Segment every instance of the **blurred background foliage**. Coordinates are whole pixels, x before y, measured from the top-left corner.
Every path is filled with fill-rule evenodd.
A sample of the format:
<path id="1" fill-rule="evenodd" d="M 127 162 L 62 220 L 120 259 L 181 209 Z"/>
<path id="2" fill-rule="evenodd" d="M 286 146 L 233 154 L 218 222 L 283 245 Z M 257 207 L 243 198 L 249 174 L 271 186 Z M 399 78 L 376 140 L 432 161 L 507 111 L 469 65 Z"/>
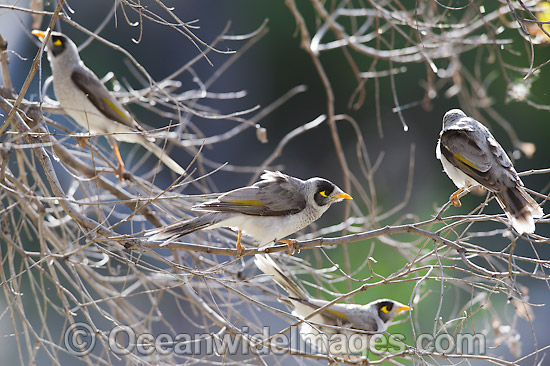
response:
<path id="1" fill-rule="evenodd" d="M 494 22 L 487 27 L 511 43 L 500 46 L 488 45 L 457 53 L 454 58 L 462 70 L 459 94 L 450 90 L 458 84 L 456 79 L 438 77 L 427 62 L 401 63 L 378 59 L 374 70 L 399 69 L 392 82 L 389 77 L 371 78 L 364 83 L 364 101 L 358 102 L 356 91 L 358 84 L 344 53 L 337 49 L 320 53 L 320 59 L 334 92 L 336 114 L 347 114 L 357 122 L 372 164 L 381 159 L 374 176 L 378 215 L 403 202 L 406 196 L 412 152 L 414 165 L 410 199 L 401 210 L 376 224 L 380 226 L 429 220 L 456 188 L 442 171 L 441 164 L 435 157 L 435 149 L 444 113 L 451 108 L 461 108 L 489 126 L 493 134 L 512 158 L 518 171 L 549 168 L 550 150 L 549 137 L 550 75 L 546 66 L 524 80 L 532 52 L 534 66 L 550 60 L 550 48 L 546 44 L 530 45 L 518 29 Z M 300 46 L 300 33 L 288 6 L 283 1 L 215 0 L 163 1 L 183 20 L 198 19 L 193 33 L 209 44 L 228 26 L 228 36 L 252 33 L 266 21 L 266 33 L 224 71 L 208 90 L 221 93 L 245 90 L 244 98 L 208 101 L 208 108 L 229 113 L 269 104 L 296 86 L 304 85 L 307 89 L 291 98 L 259 122 L 267 131 L 268 143 L 260 143 L 253 128 L 202 152 L 203 156 L 215 162 L 245 167 L 260 166 L 288 132 L 328 112 L 326 92 L 310 57 Z M 119 7 L 116 16 L 109 20 L 99 35 L 130 52 L 155 80 L 160 80 L 200 53 L 185 37 L 162 25 L 144 21 L 141 28 L 128 25 Z M 342 186 L 342 173 L 328 125 L 324 123 L 290 141 L 273 164 L 286 173 L 303 179 L 320 175 Z M 375 259 L 372 268 L 383 276 L 389 276 L 407 263 L 406 255 L 396 255 L 401 249 L 387 240 L 373 239 L 327 249 L 331 260 L 312 250 L 297 254 L 319 269 L 337 264 L 344 269 L 348 266 L 357 280 L 372 275 L 364 264 L 367 255 Z M 17 56 L 10 56 L 15 91 L 22 85 L 37 49 L 37 42 L 30 34 L 30 14 L 3 8 L 0 12 L 0 32 Z M 118 82 L 137 88 L 143 87 L 133 65 L 118 51 L 93 40 L 80 53 L 86 64 L 100 77 L 112 71 Z M 483 7 L 485 13 L 493 12 L 507 2 L 463 1 L 419 2 L 434 9 L 434 19 L 451 24 L 460 22 Z M 113 8 L 113 1 L 69 1 L 70 18 L 89 30 L 95 29 Z M 425 297 L 413 311 L 422 331 L 431 332 L 441 296 L 441 281 L 423 282 Z M 193 65 L 193 74 L 185 73 L 178 77 L 184 90 L 198 87 L 193 75 L 204 81 L 214 74 L 231 56 L 212 52 L 208 56 L 212 64 L 203 58 Z M 415 281 L 370 288 L 354 296 L 354 302 L 365 303 L 380 297 L 389 297 L 407 303 L 416 285 Z M 360 184 L 367 187 L 368 182 L 361 176 L 356 150 L 358 135 L 351 124 L 339 120 L 337 126 L 350 169 L 358 174 Z M 208 182 L 212 191 L 224 191 L 250 183 L 251 171 L 244 168 L 242 173 L 219 171 Z M 537 346 L 550 344 L 550 334 L 545 327 L 532 329 L 527 321 L 519 320 L 517 326 L 524 340 L 522 354 L 533 352 Z M 476 314 L 470 321 L 489 324 L 492 310 L 511 320 L 515 316 L 503 293 L 489 295 L 495 308 Z M 440 315 L 445 320 L 472 296 L 468 289 L 446 291 Z M 528 288 L 529 301 L 536 304 L 549 304 L 548 282 L 517 278 L 517 283 Z M 194 122 L 205 136 L 218 134 L 233 127 L 235 123 L 222 119 L 195 118 Z M 503 250 L 508 243 L 500 233 L 470 238 L 471 242 L 496 251 Z M 159 128 L 170 122 L 133 104 L 130 108 L 142 124 Z M 311 33 L 315 33 L 321 23 L 310 2 L 298 1 L 297 5 Z M 344 215 L 344 205 L 336 205 L 313 225 L 313 230 L 338 224 Z M 464 196 L 461 208 L 451 207 L 447 214 L 467 214 L 486 198 L 483 193 Z M 548 244 L 532 246 L 523 243 L 515 247 L 515 254 L 532 257 L 535 251 L 541 259 L 550 258 Z M 545 195 L 549 189 L 548 174 L 524 177 L 525 185 Z M 373 59 L 348 48 L 349 54 L 361 72 L 372 71 Z M 66 23 L 58 22 L 58 30 L 65 32 L 79 45 L 89 38 Z M 185 305 L 163 302 L 165 315 L 178 320 Z M 549 324 L 550 316 L 547 306 L 533 307 L 536 324 Z M 502 229 L 502 224 L 486 221 L 475 224 L 475 233 Z M 334 283 L 334 291 L 345 293 L 359 283 L 340 280 Z M 26 98 L 38 101 L 39 78 L 35 78 Z M 215 47 L 220 50 L 239 49 L 239 42 L 224 40 Z M 406 321 L 391 328 L 412 338 L 410 323 Z M 533 143 L 537 150 L 528 158 L 521 151 L 522 143 Z M 524 87 L 519 101 L 510 96 L 511 84 Z M 411 234 L 403 234 L 391 238 L 405 243 L 420 239 Z M 41 83 L 50 75 L 49 64 L 42 60 Z M 173 156 L 183 167 L 192 160 L 192 155 Z M 156 183 L 166 188 L 171 182 L 167 174 L 161 174 Z M 380 47 L 389 49 L 407 46 L 405 39 L 397 37 L 394 45 Z M 452 66 L 449 58 L 433 62 L 442 70 Z M 485 213 L 501 213 L 493 199 L 485 209 Z M 550 236 L 548 225 L 538 224 L 537 233 L 546 237 Z M 404 129 L 396 110 L 396 97 L 408 129 Z M 511 358 L 509 351 L 503 347 L 495 353 L 507 359 Z M 417 246 L 433 250 L 433 243 L 420 240 Z M 27 250 L 40 250 L 39 242 L 29 241 Z M 146 5 L 153 13 L 162 11 L 153 1 Z M 145 308 L 149 300 L 136 297 L 135 304 Z M 200 193 L 196 187 L 188 186 L 181 194 Z M 422 36 L 409 30 L 409 36 L 421 44 Z M 338 2 L 326 1 L 323 5 L 328 9 L 340 6 Z M 513 17 L 506 13 L 501 20 L 514 25 Z M 409 9 L 418 2 L 395 2 Z M 507 122 L 517 136 L 516 142 L 506 129 Z M 124 157 L 135 146 L 122 145 Z M 60 318 L 51 317 L 51 327 L 58 327 Z M 362 200 L 356 200 L 364 213 L 369 210 Z M 45 9 L 54 10 L 56 3 L 45 2 Z M 134 12 L 127 12 L 131 21 L 139 22 Z M 367 1 L 352 3 L 357 6 L 371 7 Z M 311 294 L 323 296 L 320 291 L 308 287 Z M 64 116 L 52 116 L 61 123 L 67 122 Z M 121 231 L 132 232 L 130 225 L 123 225 Z M 460 278 L 466 275 L 457 269 L 453 274 Z M 533 108 L 532 103 L 547 106 L 543 109 Z M 41 25 L 44 29 L 49 20 L 47 16 Z M 486 34 L 482 26 L 475 34 Z M 455 261 L 444 261 L 448 266 L 456 265 Z M 508 66 L 504 72 L 500 59 Z M 15 5 L 25 7 L 23 0 Z M 299 277 L 308 281 L 308 274 Z M 58 302 L 54 295 L 49 301 Z M 49 96 L 55 98 L 50 87 Z"/>

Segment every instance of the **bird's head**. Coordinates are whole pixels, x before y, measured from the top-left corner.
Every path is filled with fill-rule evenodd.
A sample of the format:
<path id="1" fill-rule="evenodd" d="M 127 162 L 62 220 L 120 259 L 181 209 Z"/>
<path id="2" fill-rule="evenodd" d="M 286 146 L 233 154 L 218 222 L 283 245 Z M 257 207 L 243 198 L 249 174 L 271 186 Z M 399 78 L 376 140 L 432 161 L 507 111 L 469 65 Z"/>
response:
<path id="1" fill-rule="evenodd" d="M 467 117 L 465 113 L 462 110 L 458 109 L 452 109 L 445 113 L 445 114 L 443 118 L 443 129 L 444 129 L 450 124 L 455 122 L 464 117 Z"/>
<path id="2" fill-rule="evenodd" d="M 319 207 L 324 208 L 328 208 L 332 204 L 341 201 L 345 199 L 353 199 L 350 195 L 342 191 L 341 189 L 331 182 L 325 179 L 319 178 L 311 178 L 305 182 L 306 186 L 306 196 L 308 196 L 308 199 L 313 198 L 314 203 Z"/>
<path id="3" fill-rule="evenodd" d="M 410 307 L 393 300 L 385 299 L 380 299 L 373 304 L 376 310 L 378 315 L 384 324 L 386 324 L 401 313 L 405 311 L 409 311 Z"/>
<path id="4" fill-rule="evenodd" d="M 50 62 L 54 63 L 60 60 L 70 60 L 68 59 L 79 61 L 78 50 L 76 46 L 72 40 L 65 35 L 59 32 L 52 31 L 50 36 L 46 45 L 46 49 Z M 32 34 L 39 38 L 42 41 L 47 37 L 48 31 L 34 30 L 33 29 Z"/>

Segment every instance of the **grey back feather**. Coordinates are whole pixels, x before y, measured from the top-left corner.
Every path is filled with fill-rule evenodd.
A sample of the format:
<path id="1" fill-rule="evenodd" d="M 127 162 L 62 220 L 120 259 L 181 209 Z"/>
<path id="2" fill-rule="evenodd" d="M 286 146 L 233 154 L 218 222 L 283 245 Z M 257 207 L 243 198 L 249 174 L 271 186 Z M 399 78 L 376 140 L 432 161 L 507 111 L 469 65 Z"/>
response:
<path id="1" fill-rule="evenodd" d="M 498 191 L 506 187 L 523 185 L 508 156 L 486 127 L 476 120 L 470 117 L 462 117 L 447 122 L 440 138 L 442 154 L 455 166 L 484 186 L 493 191 Z M 466 160 L 469 164 L 465 163 L 461 158 Z"/>
<path id="2" fill-rule="evenodd" d="M 306 206 L 306 199 L 304 193 L 304 182 L 296 178 L 277 172 L 271 172 L 267 171 L 261 176 L 262 180 L 248 187 L 239 188 L 221 195 L 215 200 L 192 207 L 196 210 L 201 211 L 236 212 L 248 215 L 265 216 L 283 216 L 297 213 L 303 210 Z"/>

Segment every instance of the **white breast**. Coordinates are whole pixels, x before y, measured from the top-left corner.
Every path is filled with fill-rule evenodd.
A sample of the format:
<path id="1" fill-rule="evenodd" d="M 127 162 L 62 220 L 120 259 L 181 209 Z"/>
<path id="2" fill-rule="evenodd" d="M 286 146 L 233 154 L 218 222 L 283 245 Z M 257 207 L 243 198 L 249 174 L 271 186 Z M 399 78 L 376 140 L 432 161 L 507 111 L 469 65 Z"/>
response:
<path id="1" fill-rule="evenodd" d="M 229 227 L 238 230 L 242 230 L 244 234 L 252 238 L 262 246 L 269 244 L 277 240 L 282 239 L 304 228 L 319 218 L 328 207 L 317 210 L 307 208 L 296 214 L 281 216 L 258 216 L 238 214 L 233 214 L 232 217 L 210 227 L 210 228 L 225 227 Z"/>
<path id="2" fill-rule="evenodd" d="M 305 322 L 300 325 L 300 335 L 303 341 L 310 345 L 314 348 L 324 353 L 329 353 L 332 355 L 348 355 L 362 351 L 369 348 L 372 335 L 368 335 L 364 333 L 359 333 L 350 329 L 346 329 L 347 325 L 338 324 L 331 324 L 339 327 L 323 327 L 317 324 L 326 324 L 327 322 L 317 315 L 307 320 L 315 324 L 309 324 Z M 297 311 L 293 311 L 293 315 L 303 319 Z M 322 329 L 322 333 L 318 332 Z"/>
<path id="3" fill-rule="evenodd" d="M 57 99 L 67 114 L 71 116 L 78 124 L 93 133 L 103 133 L 108 132 L 107 127 L 111 121 L 105 118 L 89 100 L 87 96 L 79 89 L 76 86 L 71 79 L 70 74 L 67 70 L 59 70 L 55 67 L 53 68 L 54 80 L 54 91 Z M 73 87 L 66 87 L 68 85 Z"/>

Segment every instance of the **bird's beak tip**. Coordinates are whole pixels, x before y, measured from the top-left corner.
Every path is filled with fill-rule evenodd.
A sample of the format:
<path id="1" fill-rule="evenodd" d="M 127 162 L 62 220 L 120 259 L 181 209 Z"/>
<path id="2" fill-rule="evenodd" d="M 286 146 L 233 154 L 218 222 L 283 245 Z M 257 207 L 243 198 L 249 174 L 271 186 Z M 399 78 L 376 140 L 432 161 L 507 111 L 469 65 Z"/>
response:
<path id="1" fill-rule="evenodd" d="M 403 311 L 408 311 L 412 309 L 409 306 L 405 305 L 402 306 L 397 309 L 398 314 L 399 313 Z"/>
<path id="2" fill-rule="evenodd" d="M 45 38 L 46 32 L 39 30 L 35 30 L 37 29 L 31 31 L 31 33 L 37 37 L 42 40 Z"/>
<path id="3" fill-rule="evenodd" d="M 334 198 L 339 199 L 353 199 L 350 195 L 344 192 L 340 192 L 342 193 L 339 193 L 335 195 L 334 194 Z"/>

